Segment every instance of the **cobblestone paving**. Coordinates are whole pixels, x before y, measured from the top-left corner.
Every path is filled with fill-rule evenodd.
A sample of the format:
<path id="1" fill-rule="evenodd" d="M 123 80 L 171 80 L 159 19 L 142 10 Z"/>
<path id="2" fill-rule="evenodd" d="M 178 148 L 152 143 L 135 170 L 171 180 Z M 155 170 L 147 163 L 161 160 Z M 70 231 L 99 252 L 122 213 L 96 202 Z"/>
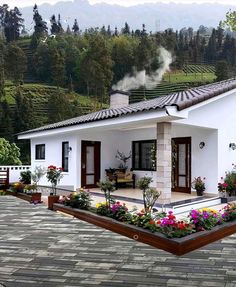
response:
<path id="1" fill-rule="evenodd" d="M 180 286 L 218 286 L 231 287 L 236 286 L 236 234 L 181 257 L 175 256 L 147 245 L 135 242 L 127 238 L 70 217 L 50 211 L 43 205 L 33 205 L 15 198 L 3 196 L 0 200 L 0 282 L 8 287 L 13 287 L 43 286 L 47 287 L 102 286 L 121 287 Z"/>

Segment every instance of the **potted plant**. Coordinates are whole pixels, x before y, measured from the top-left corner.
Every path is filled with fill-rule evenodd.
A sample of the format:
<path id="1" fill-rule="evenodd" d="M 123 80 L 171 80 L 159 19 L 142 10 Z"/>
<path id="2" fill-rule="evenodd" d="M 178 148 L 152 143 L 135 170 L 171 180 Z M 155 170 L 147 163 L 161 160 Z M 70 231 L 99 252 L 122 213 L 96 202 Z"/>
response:
<path id="1" fill-rule="evenodd" d="M 192 188 L 195 189 L 198 196 L 203 196 L 203 192 L 205 191 L 205 181 L 204 183 L 205 177 L 203 178 L 202 179 L 200 175 L 199 177 L 195 177 L 193 182 L 192 183 Z"/>
<path id="2" fill-rule="evenodd" d="M 129 156 L 128 154 L 127 157 L 122 151 L 121 153 L 118 149 L 117 152 L 117 153 L 115 157 L 117 159 L 121 162 L 119 166 L 119 169 L 123 171 L 126 171 L 128 167 L 127 164 L 127 163 L 130 159 L 132 155 L 130 150 Z"/>
<path id="3" fill-rule="evenodd" d="M 56 193 L 57 189 L 57 186 L 63 176 L 62 174 L 63 170 L 62 168 L 57 168 L 56 166 L 50 165 L 47 170 L 46 175 L 47 179 L 51 184 L 52 191 L 51 192 L 49 197 L 48 195 L 48 209 L 53 209 L 53 204 L 59 201 L 59 197 Z"/>

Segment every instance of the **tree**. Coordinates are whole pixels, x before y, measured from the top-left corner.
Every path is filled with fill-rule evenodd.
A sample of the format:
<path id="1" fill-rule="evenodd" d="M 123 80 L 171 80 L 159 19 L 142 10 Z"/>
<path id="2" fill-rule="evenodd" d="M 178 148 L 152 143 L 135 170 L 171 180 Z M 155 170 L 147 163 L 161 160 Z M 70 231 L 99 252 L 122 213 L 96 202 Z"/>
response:
<path id="1" fill-rule="evenodd" d="M 43 22 L 42 16 L 39 13 L 37 5 L 35 3 L 35 6 L 33 8 L 33 19 L 35 24 L 34 27 L 34 33 L 35 35 L 38 39 L 47 35 L 48 29 L 47 24 L 44 20 Z"/>
<path id="2" fill-rule="evenodd" d="M 212 31 L 211 37 L 210 37 L 206 51 L 206 57 L 207 61 L 211 62 L 216 60 L 217 56 L 217 48 L 216 35 L 216 31 L 214 28 Z"/>
<path id="3" fill-rule="evenodd" d="M 9 106 L 6 100 L 4 100 L 4 101 L 0 103 L 0 137 L 3 137 L 8 140 L 11 141 L 13 140 L 13 135 L 12 118 L 12 114 Z"/>
<path id="4" fill-rule="evenodd" d="M 76 35 L 80 34 L 79 33 L 79 26 L 76 18 L 74 21 L 74 23 L 72 29 L 73 33 Z"/>
<path id="5" fill-rule="evenodd" d="M 30 95 L 23 95 L 20 87 L 18 87 L 16 92 L 15 99 L 16 103 L 15 116 L 14 121 L 15 119 L 15 133 L 17 133 L 35 128 L 37 125 L 37 120 L 36 120 L 32 98 Z"/>
<path id="6" fill-rule="evenodd" d="M 123 29 L 122 27 L 122 34 L 125 34 L 130 35 L 130 28 L 127 22 L 125 22 L 125 25 Z"/>
<path id="7" fill-rule="evenodd" d="M 54 123 L 60 121 L 62 121 L 71 117 L 72 116 L 72 112 L 71 105 L 69 99 L 69 98 L 63 91 L 58 88 L 58 93 L 56 94 L 51 94 L 49 98 L 48 104 L 49 110 L 50 111 L 48 117 L 50 123 Z"/>
<path id="8" fill-rule="evenodd" d="M 35 70 L 35 73 L 39 80 L 46 82 L 50 82 L 51 80 L 50 61 L 49 48 L 47 44 L 48 43 L 40 43 L 37 48 L 33 58 L 33 62 L 34 64 L 33 66 Z"/>
<path id="9" fill-rule="evenodd" d="M 97 33 L 93 36 L 90 36 L 89 39 L 88 49 L 81 55 L 81 60 L 78 67 L 77 64 L 77 75 L 79 79 L 81 77 L 86 84 L 87 88 L 87 93 L 90 94 L 91 92 L 95 95 L 102 97 L 102 101 L 104 96 L 107 92 L 107 90 L 110 86 L 112 78 L 112 65 L 113 63 L 111 57 L 110 50 L 107 45 L 105 39 L 102 35 Z"/>
<path id="10" fill-rule="evenodd" d="M 51 34 L 57 35 L 63 33 L 63 27 L 62 29 L 60 14 L 58 16 L 58 20 L 56 20 L 56 18 L 54 14 L 53 14 L 50 20 L 51 26 Z"/>
<path id="11" fill-rule="evenodd" d="M 16 145 L 15 143 L 9 143 L 6 139 L 2 138 L 0 138 L 0 165 L 20 165 L 21 163 L 20 158 L 19 160 L 20 154 L 20 150 Z"/>
<path id="12" fill-rule="evenodd" d="M 13 9 L 9 10 L 5 10 L 5 16 L 3 22 L 4 31 L 7 42 L 16 41 L 20 36 L 20 30 L 23 26 L 24 19 L 21 17 L 22 15 L 18 8 L 16 7 Z"/>
<path id="13" fill-rule="evenodd" d="M 231 29 L 232 31 L 236 31 L 236 11 L 228 11 L 226 14 L 226 20 L 222 22 L 221 27 L 223 27 L 226 28 L 224 27 Z"/>
<path id="14" fill-rule="evenodd" d="M 65 77 L 65 57 L 64 52 L 62 49 L 58 49 L 55 45 L 51 45 L 50 48 L 50 61 L 51 75 L 52 81 L 55 85 L 60 86 L 64 86 L 66 78 Z"/>
<path id="15" fill-rule="evenodd" d="M 216 80 L 216 81 L 220 81 L 225 80 L 229 78 L 229 72 L 228 65 L 226 61 L 220 61 L 218 62 L 217 62 L 215 70 Z"/>
<path id="16" fill-rule="evenodd" d="M 114 76 L 113 78 L 113 82 L 115 83 L 122 79 L 125 75 L 126 74 L 130 73 L 134 64 L 135 56 L 134 57 L 135 50 L 137 46 L 137 42 L 136 39 L 122 35 L 119 37 L 114 37 L 112 43 L 112 49 L 111 53 L 113 62 L 114 62 L 113 69 Z"/>
<path id="17" fill-rule="evenodd" d="M 5 46 L 2 39 L 0 37 L 0 99 L 4 96 L 5 78 L 4 61 Z"/>
<path id="18" fill-rule="evenodd" d="M 27 68 L 27 59 L 25 54 L 21 48 L 16 45 L 16 43 L 11 43 L 9 44 L 8 44 L 6 53 L 5 58 L 5 64 L 7 73 L 9 77 L 13 80 L 16 85 L 23 81 L 23 75 Z"/>

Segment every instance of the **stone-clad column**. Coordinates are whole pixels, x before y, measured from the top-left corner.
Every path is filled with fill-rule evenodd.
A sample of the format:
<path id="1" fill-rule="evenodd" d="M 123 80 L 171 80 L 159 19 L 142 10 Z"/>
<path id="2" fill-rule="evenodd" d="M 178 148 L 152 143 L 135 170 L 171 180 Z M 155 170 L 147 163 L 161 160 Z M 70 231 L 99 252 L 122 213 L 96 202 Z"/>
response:
<path id="1" fill-rule="evenodd" d="M 171 165 L 172 167 L 171 158 L 171 123 L 167 122 L 162 122 L 164 123 L 157 123 L 157 178 L 157 190 L 161 191 L 161 195 L 158 201 L 161 203 L 169 203 L 171 198 L 171 169 L 172 171 Z"/>

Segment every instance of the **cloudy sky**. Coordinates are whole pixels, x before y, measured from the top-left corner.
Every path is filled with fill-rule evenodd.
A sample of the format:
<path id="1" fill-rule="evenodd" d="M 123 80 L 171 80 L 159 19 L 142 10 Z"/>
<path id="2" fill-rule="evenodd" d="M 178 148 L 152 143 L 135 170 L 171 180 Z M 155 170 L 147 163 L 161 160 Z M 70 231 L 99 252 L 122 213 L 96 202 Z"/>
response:
<path id="1" fill-rule="evenodd" d="M 93 4 L 101 2 L 105 2 L 111 4 L 117 4 L 127 6 L 138 4 L 154 2 L 162 2 L 166 3 L 171 2 L 180 3 L 184 3 L 188 4 L 193 2 L 198 3 L 211 3 L 213 4 L 217 2 L 217 3 L 228 4 L 232 4 L 236 5 L 236 1 L 234 0 L 170 0 L 172 1 L 166 0 L 89 0 L 90 3 Z M 35 2 L 39 5 L 46 2 L 49 3 L 53 4 L 57 2 L 59 2 L 59 0 L 33 0 L 35 1 L 29 0 L 0 0 L 0 5 L 6 3 L 10 6 L 16 6 L 20 7 L 27 6 L 31 6 Z M 66 1 L 72 1 L 70 0 L 63 0 Z"/>

